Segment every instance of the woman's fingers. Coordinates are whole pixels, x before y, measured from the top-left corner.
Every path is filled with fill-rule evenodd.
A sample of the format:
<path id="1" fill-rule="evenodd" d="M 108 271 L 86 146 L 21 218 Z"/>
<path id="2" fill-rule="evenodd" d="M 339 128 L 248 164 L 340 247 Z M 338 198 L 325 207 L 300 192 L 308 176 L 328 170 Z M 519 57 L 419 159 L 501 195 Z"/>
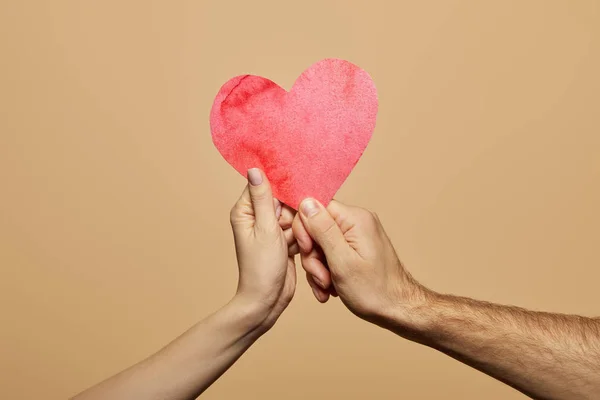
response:
<path id="1" fill-rule="evenodd" d="M 281 229 L 285 230 L 290 228 L 292 227 L 292 223 L 296 214 L 294 210 L 288 206 L 284 204 L 281 204 L 281 211 L 279 216 L 278 217 L 279 224 L 281 228 Z"/>

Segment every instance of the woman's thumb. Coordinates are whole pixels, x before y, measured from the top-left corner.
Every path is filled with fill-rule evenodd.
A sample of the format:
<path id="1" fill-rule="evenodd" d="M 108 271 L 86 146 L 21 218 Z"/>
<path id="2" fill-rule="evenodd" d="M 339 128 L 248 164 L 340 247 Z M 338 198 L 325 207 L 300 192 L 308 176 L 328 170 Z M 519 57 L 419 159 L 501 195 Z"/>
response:
<path id="1" fill-rule="evenodd" d="M 248 170 L 248 187 L 250 200 L 254 211 L 257 226 L 267 227 L 277 223 L 276 209 L 273 198 L 271 187 L 269 182 L 263 171 L 257 168 L 252 168 Z"/>

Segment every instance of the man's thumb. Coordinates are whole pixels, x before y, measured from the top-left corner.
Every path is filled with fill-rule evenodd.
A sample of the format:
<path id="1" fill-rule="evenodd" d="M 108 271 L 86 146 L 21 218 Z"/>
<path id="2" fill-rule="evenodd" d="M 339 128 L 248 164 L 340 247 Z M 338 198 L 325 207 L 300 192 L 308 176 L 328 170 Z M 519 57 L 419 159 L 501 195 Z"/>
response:
<path id="1" fill-rule="evenodd" d="M 329 261 L 341 258 L 343 253 L 350 249 L 342 232 L 334 219 L 323 205 L 314 199 L 309 198 L 302 201 L 299 208 L 301 217 L 303 224 L 311 237 L 322 249 L 326 257 Z"/>

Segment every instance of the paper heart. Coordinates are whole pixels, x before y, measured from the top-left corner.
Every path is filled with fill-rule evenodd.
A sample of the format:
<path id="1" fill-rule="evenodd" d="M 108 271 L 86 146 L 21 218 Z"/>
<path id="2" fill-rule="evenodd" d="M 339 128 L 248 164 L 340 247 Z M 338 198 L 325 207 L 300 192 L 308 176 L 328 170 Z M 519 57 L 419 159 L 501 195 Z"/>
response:
<path id="1" fill-rule="evenodd" d="M 271 182 L 274 196 L 284 203 L 296 209 L 303 198 L 312 197 L 327 205 L 355 166 L 367 145 L 375 127 L 378 103 L 375 85 L 367 73 L 352 63 L 337 59 L 326 59 L 314 64 L 300 75 L 289 92 L 268 79 L 252 75 L 244 75 L 233 78 L 223 85 L 216 97 L 210 115 L 211 132 L 214 144 L 226 160 L 245 177 L 249 168 L 262 168 Z"/>

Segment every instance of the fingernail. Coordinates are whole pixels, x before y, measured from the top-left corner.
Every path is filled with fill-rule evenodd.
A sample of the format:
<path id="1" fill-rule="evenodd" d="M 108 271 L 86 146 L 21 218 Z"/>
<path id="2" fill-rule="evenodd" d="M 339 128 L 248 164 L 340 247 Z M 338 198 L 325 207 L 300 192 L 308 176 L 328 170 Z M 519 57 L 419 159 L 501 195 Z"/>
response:
<path id="1" fill-rule="evenodd" d="M 321 288 L 326 289 L 324 285 L 321 280 L 320 280 L 315 276 L 313 274 L 312 278 L 313 277 L 314 282 L 320 286 Z"/>
<path id="2" fill-rule="evenodd" d="M 319 300 L 320 298 L 320 296 L 317 290 L 318 289 L 312 288 L 311 288 L 315 297 Z"/>
<path id="3" fill-rule="evenodd" d="M 301 209 L 302 213 L 307 217 L 311 217 L 318 213 L 319 209 L 317 203 L 312 199 L 306 199 L 302 204 Z"/>
<path id="4" fill-rule="evenodd" d="M 251 185 L 256 186 L 262 184 L 263 178 L 261 173 L 259 169 L 257 168 L 252 168 L 248 170 L 248 179 Z"/>
<path id="5" fill-rule="evenodd" d="M 279 219 L 281 215 L 282 211 L 282 207 L 280 203 L 279 205 L 277 205 L 275 212 L 276 218 Z"/>

